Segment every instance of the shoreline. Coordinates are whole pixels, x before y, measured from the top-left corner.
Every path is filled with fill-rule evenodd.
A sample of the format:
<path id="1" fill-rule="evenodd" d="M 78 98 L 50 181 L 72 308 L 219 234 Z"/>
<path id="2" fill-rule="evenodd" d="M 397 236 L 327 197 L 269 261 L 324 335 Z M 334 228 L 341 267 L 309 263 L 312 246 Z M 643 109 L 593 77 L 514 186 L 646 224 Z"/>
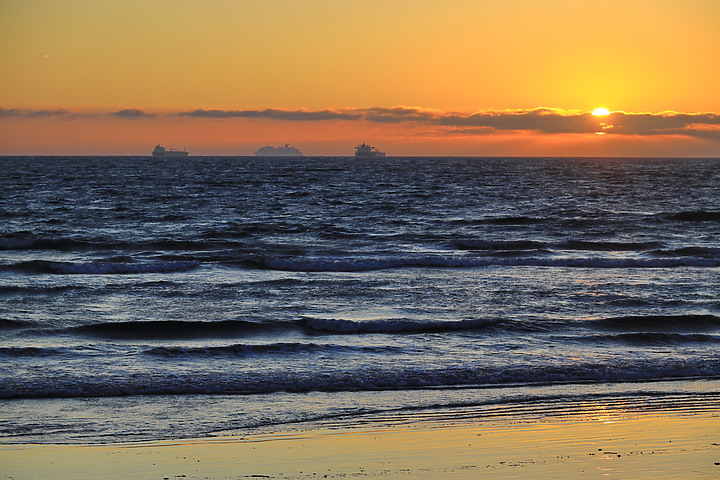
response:
<path id="1" fill-rule="evenodd" d="M 568 416 L 561 409 L 533 418 L 504 416 L 486 419 L 443 414 L 442 421 L 428 422 L 416 419 L 403 425 L 369 427 L 356 423 L 351 426 L 271 433 L 115 444 L 85 445 L 16 444 L 0 445 L 0 480 L 43 479 L 218 479 L 268 478 L 275 479 L 353 478 L 379 479 L 410 478 L 430 479 L 443 478 L 547 478 L 566 479 L 585 478 L 632 479 L 720 478 L 720 406 L 706 406 L 695 411 L 665 409 L 651 412 L 640 412 L 589 402 L 582 411 Z"/>

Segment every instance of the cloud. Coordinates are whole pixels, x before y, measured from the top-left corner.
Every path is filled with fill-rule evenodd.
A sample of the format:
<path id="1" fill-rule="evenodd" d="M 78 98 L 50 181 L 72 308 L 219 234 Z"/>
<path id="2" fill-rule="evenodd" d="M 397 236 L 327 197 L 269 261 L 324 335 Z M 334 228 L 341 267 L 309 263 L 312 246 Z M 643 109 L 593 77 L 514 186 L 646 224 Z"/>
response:
<path id="1" fill-rule="evenodd" d="M 720 140 L 720 115 L 715 113 L 680 113 L 676 112 L 640 113 L 614 112 L 605 116 L 594 116 L 590 113 L 582 112 L 568 112 L 556 109 L 541 108 L 523 111 L 491 111 L 468 114 L 449 113 L 440 115 L 433 120 L 436 125 L 450 127 L 448 133 L 487 134 L 488 128 L 497 131 L 528 131 L 549 134 L 587 134 L 601 132 L 607 134 L 631 136 L 672 136 L 680 135 L 700 138 Z"/>
<path id="2" fill-rule="evenodd" d="M 567 113 L 557 109 L 539 108 L 530 110 L 518 111 L 491 111 L 468 114 L 446 114 L 436 120 L 437 125 L 457 127 L 488 127 L 497 130 L 527 130 L 550 134 L 561 133 L 595 133 L 599 128 L 597 118 L 588 113 Z"/>
<path id="3" fill-rule="evenodd" d="M 498 133 L 498 131 L 493 128 L 489 127 L 473 127 L 467 128 L 453 128 L 444 130 L 445 133 L 450 134 L 456 134 L 474 136 L 489 135 Z"/>
<path id="4" fill-rule="evenodd" d="M 141 109 L 135 108 L 125 109 L 121 110 L 111 113 L 111 115 L 122 118 L 138 119 L 139 118 L 149 118 L 154 117 L 157 115 L 152 113 L 147 113 Z"/>
<path id="5" fill-rule="evenodd" d="M 19 116 L 21 111 L 17 109 L 7 109 L 0 107 L 0 117 Z"/>
<path id="6" fill-rule="evenodd" d="M 610 135 L 637 136 L 684 136 L 720 141 L 720 113 L 682 113 L 678 112 L 638 113 L 618 111 L 602 116 L 593 116 L 590 112 L 572 111 L 554 108 L 539 108 L 519 110 L 490 110 L 474 112 L 453 112 L 410 106 L 307 110 L 275 108 L 233 110 L 219 109 L 199 109 L 174 113 L 155 113 L 136 108 L 127 108 L 105 114 L 117 118 L 140 119 L 184 117 L 212 119 L 231 119 L 236 118 L 307 122 L 328 121 L 366 122 L 380 124 L 393 124 L 425 127 L 431 130 L 433 135 L 485 135 L 502 132 L 520 132 L 546 134 L 592 134 L 600 132 Z M 66 109 L 31 110 L 0 107 L 0 117 L 64 117 L 68 118 L 97 116 L 96 114 L 72 112 Z"/>
<path id="7" fill-rule="evenodd" d="M 720 132 L 720 115 L 713 113 L 698 113 L 694 114 L 671 112 L 665 112 L 657 114 L 647 113 L 633 113 L 617 112 L 608 116 L 608 127 L 606 131 L 609 133 L 631 135 L 686 135 L 702 137 L 713 136 Z"/>
<path id="8" fill-rule="evenodd" d="M 720 114 L 712 113 L 680 113 L 676 112 L 642 113 L 615 112 L 605 116 L 594 116 L 589 112 L 569 111 L 551 108 L 540 108 L 524 110 L 494 110 L 471 113 L 443 112 L 412 107 L 358 109 L 365 121 L 383 123 L 401 123 L 412 122 L 443 127 L 447 133 L 454 134 L 483 135 L 493 132 L 508 131 L 525 131 L 549 134 L 593 134 L 597 132 L 603 132 L 607 134 L 644 136 L 653 135 L 681 135 L 711 139 L 720 139 Z"/>
<path id="9" fill-rule="evenodd" d="M 401 106 L 399 107 L 376 107 L 365 109 L 354 110 L 363 119 L 367 121 L 381 123 L 395 123 L 416 122 L 431 123 L 440 113 L 434 110 L 424 109 L 417 107 L 407 107 Z"/>
<path id="10" fill-rule="evenodd" d="M 51 110 L 47 109 L 41 110 L 13 109 L 7 109 L 0 107 L 0 117 L 42 117 L 63 116 L 67 116 L 72 113 L 68 110 L 63 108 Z"/>
<path id="11" fill-rule="evenodd" d="M 302 121 L 341 120 L 358 120 L 360 117 L 356 114 L 346 112 L 330 110 L 320 110 L 316 111 L 302 110 L 267 109 L 261 110 L 211 110 L 199 109 L 191 111 L 178 113 L 177 115 L 199 118 L 265 118 L 279 120 Z"/>

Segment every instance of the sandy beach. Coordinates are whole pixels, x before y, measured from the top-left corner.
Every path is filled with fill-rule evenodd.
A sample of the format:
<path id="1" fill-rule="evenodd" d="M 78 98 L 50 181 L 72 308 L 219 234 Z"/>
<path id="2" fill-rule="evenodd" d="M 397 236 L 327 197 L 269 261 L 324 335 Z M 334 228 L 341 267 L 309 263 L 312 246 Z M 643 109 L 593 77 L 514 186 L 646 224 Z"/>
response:
<path id="1" fill-rule="evenodd" d="M 437 422 L 416 422 L 401 426 L 344 428 L 169 441 L 103 445 L 5 445 L 0 448 L 1 479 L 230 479 L 259 478 L 285 479 L 350 478 L 386 479 L 403 478 L 433 479 L 444 478 L 470 479 L 474 478 L 572 479 L 579 478 L 625 479 L 720 478 L 720 408 L 681 413 L 661 412 L 639 414 L 606 409 L 600 404 L 573 416 L 551 415 L 535 419 L 484 419 Z"/>

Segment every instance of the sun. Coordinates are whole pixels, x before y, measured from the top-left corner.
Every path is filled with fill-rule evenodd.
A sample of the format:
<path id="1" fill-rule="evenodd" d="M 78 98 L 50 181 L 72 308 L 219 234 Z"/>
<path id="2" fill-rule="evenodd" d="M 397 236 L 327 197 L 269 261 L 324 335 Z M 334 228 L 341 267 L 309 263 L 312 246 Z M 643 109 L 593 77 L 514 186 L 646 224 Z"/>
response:
<path id="1" fill-rule="evenodd" d="M 602 108 L 597 108 L 592 111 L 592 115 L 597 116 L 605 116 L 610 114 L 610 111 L 606 108 L 600 107 Z"/>

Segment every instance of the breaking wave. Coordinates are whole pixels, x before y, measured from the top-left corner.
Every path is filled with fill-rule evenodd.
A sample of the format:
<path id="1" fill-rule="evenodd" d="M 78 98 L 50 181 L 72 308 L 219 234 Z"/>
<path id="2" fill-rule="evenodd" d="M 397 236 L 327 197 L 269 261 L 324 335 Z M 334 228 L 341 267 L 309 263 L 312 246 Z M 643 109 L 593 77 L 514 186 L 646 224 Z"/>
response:
<path id="1" fill-rule="evenodd" d="M 571 383 L 645 381 L 668 379 L 717 378 L 720 374 L 720 363 L 669 358 L 667 362 L 639 361 L 632 363 L 589 362 L 564 365 L 548 365 L 526 364 L 500 370 L 480 365 L 460 365 L 448 367 L 398 366 L 394 368 L 371 368 L 360 370 L 350 370 L 342 368 L 308 370 L 304 369 L 290 370 L 265 369 L 252 372 L 210 372 L 186 374 L 159 372 L 151 374 L 115 377 L 89 374 L 79 377 L 64 376 L 60 378 L 40 377 L 28 382 L 10 378 L 4 380 L 0 387 L 0 398 L 98 397 L 165 394 L 257 394 L 261 393 L 322 391 L 327 392 L 397 390 L 448 387 L 454 388 L 508 385 L 566 384 Z"/>
<path id="2" fill-rule="evenodd" d="M 412 334 L 466 332 L 476 331 L 496 335 L 518 332 L 545 332 L 549 333 L 586 328 L 596 332 L 647 333 L 651 335 L 664 332 L 687 334 L 720 330 L 720 317 L 713 315 L 647 315 L 603 318 L 584 321 L 573 319 L 522 319 L 486 317 L 455 320 L 426 320 L 396 317 L 361 320 L 314 316 L 303 316 L 293 320 L 271 321 L 259 321 L 235 319 L 211 321 L 166 320 L 105 322 L 92 323 L 58 330 L 53 328 L 32 330 L 37 334 L 46 334 L 68 333 L 107 339 L 176 339 L 239 338 L 262 335 L 274 337 L 291 333 L 315 335 Z M 0 319 L 0 329 L 19 329 L 34 326 L 23 322 Z M 592 338 L 603 339 L 622 338 L 633 339 L 613 334 L 608 336 L 591 334 Z M 697 342 L 704 341 L 702 336 L 688 336 L 689 340 Z"/>

